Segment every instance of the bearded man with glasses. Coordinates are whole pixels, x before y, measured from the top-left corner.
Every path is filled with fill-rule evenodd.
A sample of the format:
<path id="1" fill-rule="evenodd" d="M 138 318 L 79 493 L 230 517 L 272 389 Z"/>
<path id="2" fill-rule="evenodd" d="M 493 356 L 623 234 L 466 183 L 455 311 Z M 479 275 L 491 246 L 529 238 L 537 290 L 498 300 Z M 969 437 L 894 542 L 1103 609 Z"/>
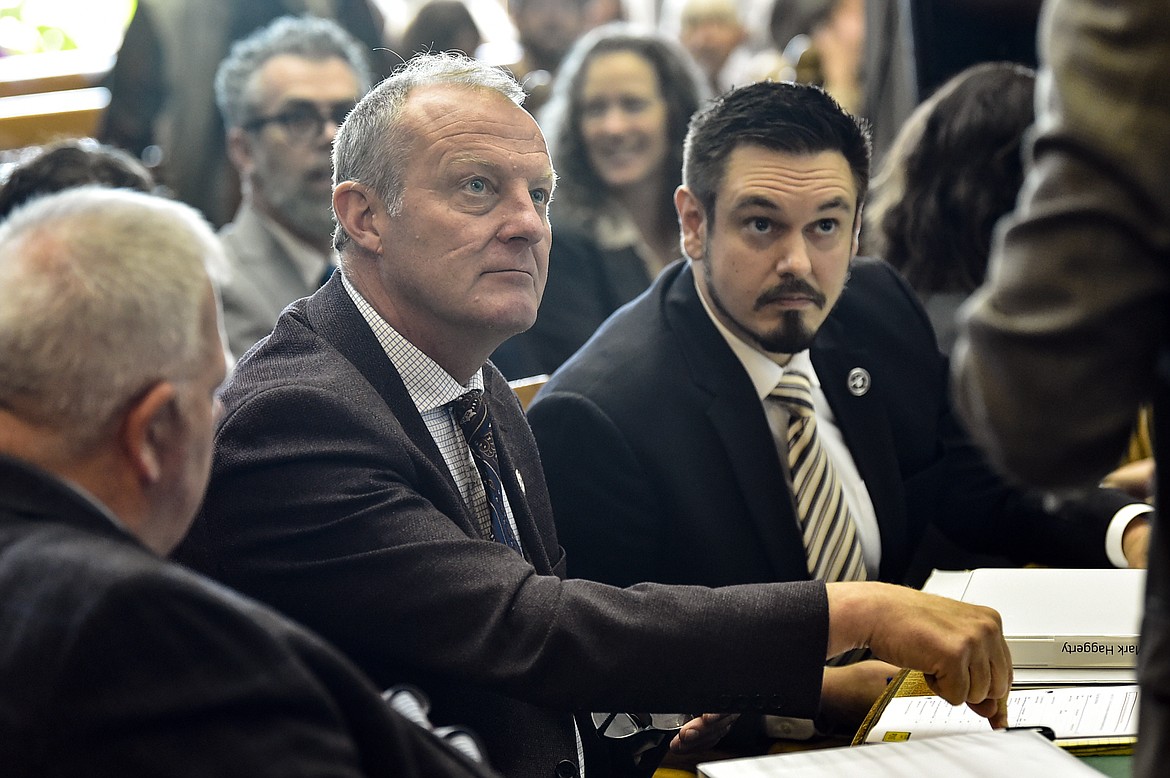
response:
<path id="1" fill-rule="evenodd" d="M 331 177 L 331 146 L 338 125 L 371 83 L 362 45 L 335 23 L 324 19 L 283 17 L 236 43 L 218 69 L 215 85 L 217 103 L 225 120 L 229 158 L 241 177 L 242 202 L 233 220 L 219 232 L 233 271 L 223 290 L 225 323 L 231 350 L 237 357 L 270 332 L 284 305 L 314 292 L 337 265 L 332 248 Z"/>

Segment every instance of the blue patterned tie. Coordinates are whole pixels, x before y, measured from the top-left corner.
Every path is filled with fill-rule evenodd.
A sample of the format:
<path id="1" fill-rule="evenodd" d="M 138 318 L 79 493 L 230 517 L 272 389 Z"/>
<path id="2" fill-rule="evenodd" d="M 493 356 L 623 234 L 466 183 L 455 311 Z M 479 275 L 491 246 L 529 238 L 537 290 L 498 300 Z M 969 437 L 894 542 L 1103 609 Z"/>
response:
<path id="1" fill-rule="evenodd" d="M 458 423 L 469 445 L 487 497 L 488 517 L 480 516 L 480 531 L 483 536 L 504 543 L 519 553 L 522 551 L 513 531 L 504 506 L 503 489 L 492 431 L 492 425 L 482 390 L 474 389 L 451 402 Z"/>

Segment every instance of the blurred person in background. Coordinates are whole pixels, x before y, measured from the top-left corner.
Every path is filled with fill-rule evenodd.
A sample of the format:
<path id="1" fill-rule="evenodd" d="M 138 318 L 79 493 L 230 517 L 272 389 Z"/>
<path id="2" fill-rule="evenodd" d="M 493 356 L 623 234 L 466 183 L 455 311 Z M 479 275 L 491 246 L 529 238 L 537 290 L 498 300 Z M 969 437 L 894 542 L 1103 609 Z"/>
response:
<path id="1" fill-rule="evenodd" d="M 669 3 L 663 10 L 662 28 L 668 34 L 675 35 L 706 74 L 708 85 L 712 92 L 717 94 L 742 83 L 740 73 L 750 55 L 747 47 L 748 33 L 745 8 L 740 7 L 746 0 L 673 0 L 673 4 Z"/>
<path id="2" fill-rule="evenodd" d="M 157 188 L 151 171 L 137 159 L 123 150 L 100 143 L 91 138 L 64 140 L 24 150 L 20 161 L 8 170 L 0 187 L 0 218 L 5 217 L 17 207 L 35 197 L 87 184 L 94 184 L 150 192 Z"/>
<path id="3" fill-rule="evenodd" d="M 917 108 L 899 132 L 874 181 L 871 201 L 864 213 L 863 245 L 865 253 L 884 258 L 902 272 L 923 302 L 944 353 L 951 353 L 957 333 L 956 315 L 960 307 L 984 281 L 996 223 L 1013 210 L 1024 176 L 1023 140 L 1035 117 L 1034 102 L 1035 70 L 1009 61 L 977 64 L 957 74 Z M 1150 499 L 1153 464 L 1148 408 L 1137 419 L 1129 447 L 1118 468 L 1103 479 L 1101 484 L 1122 490 L 1139 499 Z"/>
<path id="4" fill-rule="evenodd" d="M 681 182 L 683 143 L 690 116 L 709 95 L 701 70 L 677 41 L 642 26 L 614 22 L 586 33 L 570 53 L 555 83 L 552 99 L 539 116 L 560 181 L 551 212 L 555 234 L 547 286 L 537 321 L 531 329 L 507 341 L 492 358 L 508 379 L 551 372 L 572 354 L 613 311 L 642 292 L 663 267 L 680 256 L 673 192 Z"/>
<path id="5" fill-rule="evenodd" d="M 571 47 L 589 28 L 592 21 L 590 0 L 507 0 L 508 13 L 516 29 L 520 58 L 506 66 L 526 91 L 524 107 L 535 116 L 549 98 L 553 80 L 564 58 Z"/>
<path id="6" fill-rule="evenodd" d="M 218 70 L 215 85 L 217 103 L 224 119 L 228 153 L 241 181 L 241 204 L 232 221 L 219 232 L 232 269 L 222 289 L 225 324 L 231 349 L 238 356 L 271 331 L 282 309 L 290 302 L 313 293 L 334 271 L 331 144 L 340 122 L 369 87 L 371 78 L 360 43 L 332 21 L 315 17 L 282 17 L 234 44 Z"/>
<path id="7" fill-rule="evenodd" d="M 198 208 L 217 227 L 231 220 L 239 202 L 239 184 L 226 152 L 222 117 L 218 114 L 213 89 L 216 69 L 234 42 L 283 15 L 309 14 L 333 19 L 360 41 L 371 70 L 380 76 L 388 74 L 397 59 L 388 51 L 383 19 L 375 0 L 139 0 L 106 84 L 112 94 L 98 134 L 100 140 L 125 149 L 145 160 L 177 198 Z"/>
<path id="8" fill-rule="evenodd" d="M 883 258 L 901 271 L 924 303 L 944 354 L 950 352 L 956 335 L 955 312 L 984 279 L 995 222 L 1013 209 L 1023 178 L 1022 139 L 1034 118 L 1034 70 L 1010 62 L 978 64 L 961 72 L 919 106 L 903 126 L 873 182 L 873 193 L 864 214 L 863 253 Z"/>
<path id="9" fill-rule="evenodd" d="M 769 21 L 773 39 L 793 68 L 793 80 L 821 86 L 847 110 L 861 116 L 863 98 L 861 65 L 865 43 L 864 0 L 776 0 Z"/>
<path id="10" fill-rule="evenodd" d="M 478 25 L 463 0 L 429 0 L 420 6 L 401 36 L 397 51 L 404 60 L 418 53 L 429 52 L 457 51 L 474 57 L 483 40 Z"/>

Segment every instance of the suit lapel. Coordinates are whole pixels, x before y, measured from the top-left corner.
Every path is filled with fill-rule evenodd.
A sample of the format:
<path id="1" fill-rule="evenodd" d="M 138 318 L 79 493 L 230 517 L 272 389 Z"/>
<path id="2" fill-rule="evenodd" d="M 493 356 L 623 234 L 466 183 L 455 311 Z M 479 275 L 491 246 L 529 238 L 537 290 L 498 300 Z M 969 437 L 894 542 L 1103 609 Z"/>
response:
<path id="1" fill-rule="evenodd" d="M 874 358 L 866 352 L 841 346 L 847 325 L 831 315 L 821 329 L 811 350 L 811 357 L 825 396 L 836 418 L 836 422 L 872 501 L 880 530 L 882 545 L 882 568 L 900 570 L 906 566 L 905 550 L 912 545 L 907 537 L 907 520 L 897 455 L 886 412 L 880 397 L 892 388 L 873 386 Z M 865 371 L 870 381 L 863 392 L 850 388 L 852 372 L 859 368 Z"/>
<path id="2" fill-rule="evenodd" d="M 708 317 L 695 289 L 691 270 L 687 268 L 680 272 L 666 298 L 665 318 L 686 358 L 690 381 L 711 398 L 705 413 L 722 442 L 724 453 L 730 461 L 737 483 L 728 487 L 741 493 L 748 507 L 750 519 L 775 570 L 776 580 L 791 580 L 800 572 L 807 578 L 807 565 L 792 496 L 762 406 L 744 369 Z"/>
<path id="3" fill-rule="evenodd" d="M 310 326 L 359 371 L 381 397 L 403 429 L 410 442 L 419 449 L 420 457 L 450 486 L 448 506 L 438 506 L 470 536 L 479 537 L 478 523 L 465 503 L 430 432 L 409 395 L 399 374 L 345 289 L 339 273 L 334 273 L 328 282 L 306 301 L 306 312 Z"/>

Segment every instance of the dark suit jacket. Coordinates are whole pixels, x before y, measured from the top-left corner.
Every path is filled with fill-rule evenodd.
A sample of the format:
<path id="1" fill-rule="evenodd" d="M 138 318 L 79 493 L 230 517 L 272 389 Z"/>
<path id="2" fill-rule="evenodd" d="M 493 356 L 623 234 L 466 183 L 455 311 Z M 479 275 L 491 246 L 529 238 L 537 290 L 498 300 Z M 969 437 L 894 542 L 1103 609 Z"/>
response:
<path id="1" fill-rule="evenodd" d="M 430 734 L 390 710 L 367 679 L 326 643 L 266 608 L 152 554 L 81 495 L 44 472 L 0 456 L 0 661 L 0 771 L 6 776 L 488 776 L 491 771 L 467 761 Z"/>
<path id="2" fill-rule="evenodd" d="M 691 711 L 776 710 L 802 716 L 816 711 L 827 632 L 825 589 L 815 584 L 715 591 L 655 586 L 623 591 L 591 582 L 563 580 L 565 566 L 534 441 L 519 405 L 499 373 L 488 366 L 485 381 L 502 474 L 527 558 L 479 536 L 474 521 L 399 376 L 336 275 L 319 292 L 285 310 L 272 335 L 241 361 L 222 395 L 227 411 L 218 429 L 210 492 L 179 557 L 204 571 L 283 610 L 330 638 L 381 684 L 413 681 L 431 697 L 435 724 L 463 722 L 484 738 L 490 762 L 507 775 L 549 776 L 578 762 L 570 711 L 607 710 Z M 582 727 L 590 777 L 608 774 L 591 728 Z"/>
<path id="3" fill-rule="evenodd" d="M 644 263 L 632 246 L 615 249 L 603 249 L 585 233 L 574 229 L 563 228 L 555 232 L 550 258 L 548 279 L 535 324 L 527 331 L 516 335 L 504 342 L 492 356 L 492 361 L 509 380 L 551 373 L 576 352 L 613 312 L 645 290 L 651 281 Z"/>
<path id="4" fill-rule="evenodd" d="M 669 267 L 642 297 L 613 316 L 584 349 L 556 373 L 528 411 L 539 444 L 562 541 L 570 554 L 570 575 L 624 585 L 639 581 L 712 585 L 808 579 L 805 556 L 791 497 L 764 412 L 746 372 L 702 308 L 688 264 Z M 934 519 L 964 548 L 1011 553 L 1018 558 L 1107 566 L 1103 534 L 1114 509 L 1129 501 L 1112 494 L 1103 497 L 1106 507 L 1075 505 L 1056 515 L 1042 510 L 1038 499 L 1009 488 L 989 470 L 953 418 L 947 392 L 947 364 L 938 351 L 925 314 L 908 285 L 884 262 L 856 259 L 846 291 L 817 336 L 810 354 L 824 391 L 872 499 L 881 531 L 881 579 L 900 583 L 927 524 Z M 872 376 L 869 391 L 856 397 L 848 389 L 848 373 L 859 366 Z"/>

